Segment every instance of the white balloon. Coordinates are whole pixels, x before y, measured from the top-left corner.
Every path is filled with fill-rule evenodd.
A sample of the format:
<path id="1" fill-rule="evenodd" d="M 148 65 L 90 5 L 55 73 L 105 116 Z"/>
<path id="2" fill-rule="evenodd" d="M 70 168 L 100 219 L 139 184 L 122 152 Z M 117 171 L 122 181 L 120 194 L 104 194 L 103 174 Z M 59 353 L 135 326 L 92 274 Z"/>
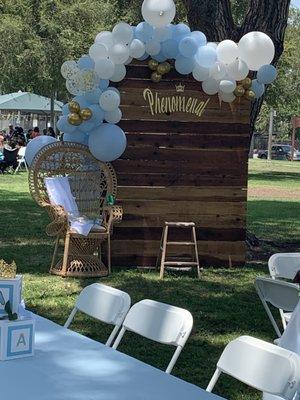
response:
<path id="1" fill-rule="evenodd" d="M 203 81 L 202 84 L 202 88 L 205 93 L 209 95 L 213 95 L 217 93 L 218 93 L 219 89 L 219 81 L 217 81 L 213 79 L 208 79 L 210 80 Z"/>
<path id="2" fill-rule="evenodd" d="M 83 94 L 83 91 L 79 88 L 78 81 L 73 78 L 71 79 L 66 80 L 66 87 L 69 93 L 74 95 L 78 95 Z"/>
<path id="3" fill-rule="evenodd" d="M 100 43 L 106 45 L 108 49 L 109 48 L 114 45 L 114 39 L 112 33 L 108 31 L 101 31 L 103 32 L 98 33 L 95 39 L 95 43 Z"/>
<path id="4" fill-rule="evenodd" d="M 224 64 L 222 62 L 218 61 L 211 67 L 209 71 L 210 75 L 210 77 L 215 78 L 213 79 L 219 80 L 223 78 L 226 74 L 226 68 Z"/>
<path id="5" fill-rule="evenodd" d="M 132 27 L 128 24 L 124 22 L 120 22 L 122 23 L 118 23 L 113 29 L 112 34 L 114 39 L 116 43 L 128 44 L 132 41 L 133 37 L 133 31 Z"/>
<path id="6" fill-rule="evenodd" d="M 145 52 L 145 46 L 143 42 L 141 40 L 137 39 L 133 39 L 129 47 L 129 52 L 130 56 L 135 58 L 139 58 L 143 56 Z"/>
<path id="7" fill-rule="evenodd" d="M 152 56 L 156 55 L 160 52 L 161 48 L 161 47 L 160 43 L 154 40 L 151 40 L 146 44 L 145 49 L 148 54 Z"/>
<path id="8" fill-rule="evenodd" d="M 242 80 L 248 76 L 249 70 L 248 66 L 247 65 L 244 61 L 240 59 L 236 59 L 235 61 L 227 65 L 226 68 L 227 74 L 233 79 L 237 81 Z"/>
<path id="9" fill-rule="evenodd" d="M 128 46 L 125 45 L 121 43 L 116 43 L 110 50 L 109 55 L 112 61 L 116 64 L 124 64 L 128 58 L 129 56 L 129 51 Z"/>
<path id="10" fill-rule="evenodd" d="M 126 67 L 122 64 L 116 64 L 115 67 L 114 73 L 112 77 L 109 79 L 113 82 L 119 82 L 124 79 L 124 78 L 126 75 Z"/>
<path id="11" fill-rule="evenodd" d="M 102 43 L 95 43 L 90 47 L 89 52 L 89 54 L 92 59 L 96 61 L 98 59 L 103 59 L 108 57 L 108 50 L 107 46 Z"/>
<path id="12" fill-rule="evenodd" d="M 134 57 L 129 57 L 124 64 L 124 65 L 128 65 L 132 62 L 133 58 Z"/>
<path id="13" fill-rule="evenodd" d="M 66 79 L 68 79 L 78 72 L 78 69 L 76 61 L 72 60 L 68 60 L 63 63 L 61 67 L 61 72 L 62 76 Z"/>
<path id="14" fill-rule="evenodd" d="M 27 145 L 25 151 L 25 158 L 28 165 L 30 166 L 34 158 L 39 151 L 45 146 L 51 143 L 57 142 L 56 141 L 56 139 L 50 136 L 44 135 L 35 138 L 30 141 Z"/>
<path id="15" fill-rule="evenodd" d="M 231 40 L 222 40 L 218 45 L 216 50 L 217 54 L 218 60 L 226 64 L 233 62 L 238 56 L 238 45 L 234 42 Z"/>
<path id="16" fill-rule="evenodd" d="M 176 8 L 173 0 L 144 0 L 142 6 L 142 15 L 145 21 L 151 25 L 155 27 L 163 27 L 171 23 L 175 16 Z"/>
<path id="17" fill-rule="evenodd" d="M 109 59 L 105 58 L 107 59 L 97 59 L 95 62 L 95 71 L 100 78 L 103 79 L 109 79 L 113 76 L 115 68 L 115 64 Z"/>
<path id="18" fill-rule="evenodd" d="M 75 83 L 79 89 L 80 90 L 84 92 L 92 90 L 96 88 L 98 82 L 98 78 L 96 74 L 93 70 L 80 70 L 76 75 L 74 78 L 75 82 Z"/>
<path id="19" fill-rule="evenodd" d="M 119 107 L 120 103 L 120 95 L 115 91 L 110 89 L 105 91 L 101 94 L 99 101 L 100 107 L 105 111 L 110 112 L 115 110 Z"/>
<path id="20" fill-rule="evenodd" d="M 235 90 L 236 86 L 236 82 L 231 80 L 225 79 L 224 79 L 220 81 L 219 86 L 220 91 L 222 91 L 224 93 L 231 93 Z"/>
<path id="21" fill-rule="evenodd" d="M 207 68 L 205 68 L 197 64 L 196 64 L 192 73 L 195 80 L 200 81 L 204 81 L 209 79 L 209 69 Z"/>
<path id="22" fill-rule="evenodd" d="M 219 92 L 218 97 L 219 95 L 219 99 L 225 102 L 232 102 L 234 101 L 236 97 L 233 93 L 229 93 Z"/>
<path id="23" fill-rule="evenodd" d="M 122 116 L 122 112 L 119 107 L 116 110 L 108 112 L 105 112 L 104 117 L 104 118 L 107 122 L 116 124 L 117 123 L 121 120 Z"/>
<path id="24" fill-rule="evenodd" d="M 269 36 L 264 33 L 258 31 L 254 31 L 246 34 L 240 40 L 238 45 L 240 58 L 247 63 L 250 70 L 257 71 L 262 65 L 270 64 L 274 57 L 275 51 L 273 42 Z"/>

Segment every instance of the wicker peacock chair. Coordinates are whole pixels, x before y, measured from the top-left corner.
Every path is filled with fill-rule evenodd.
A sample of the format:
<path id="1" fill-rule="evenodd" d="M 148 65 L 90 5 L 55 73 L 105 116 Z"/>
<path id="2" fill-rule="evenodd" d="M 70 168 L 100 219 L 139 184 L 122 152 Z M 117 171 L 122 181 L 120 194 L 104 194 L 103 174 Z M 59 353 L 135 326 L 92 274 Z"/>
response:
<path id="1" fill-rule="evenodd" d="M 46 209 L 52 221 L 46 228 L 46 234 L 56 237 L 55 246 L 50 269 L 50 273 L 63 276 L 84 277 L 96 277 L 108 275 L 111 269 L 110 238 L 114 223 L 122 221 L 122 208 L 116 205 L 111 206 L 107 204 L 107 197 L 111 195 L 116 196 L 117 188 L 117 182 L 115 172 L 111 164 L 101 162 L 94 158 L 86 146 L 70 142 L 57 142 L 44 146 L 33 160 L 29 173 L 29 186 L 32 197 L 38 204 Z M 62 206 L 51 204 L 49 199 L 44 180 L 47 177 L 58 177 L 67 175 L 71 190 L 77 204 L 80 214 L 92 219 L 103 218 L 103 231 L 91 230 L 87 237 L 72 231 L 67 214 Z M 101 245 L 103 241 L 107 241 L 107 268 L 103 263 L 101 257 Z M 57 258 L 59 243 L 64 238 L 64 250 L 63 257 Z"/>

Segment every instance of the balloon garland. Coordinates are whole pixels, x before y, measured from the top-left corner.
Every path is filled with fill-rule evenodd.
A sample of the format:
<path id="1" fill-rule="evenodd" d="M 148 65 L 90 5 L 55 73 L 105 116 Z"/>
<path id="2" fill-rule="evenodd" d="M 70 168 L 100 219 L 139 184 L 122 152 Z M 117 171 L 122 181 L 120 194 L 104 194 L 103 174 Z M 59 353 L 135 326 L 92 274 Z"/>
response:
<path id="1" fill-rule="evenodd" d="M 168 60 L 175 59 L 175 68 L 178 73 L 185 75 L 192 74 L 195 80 L 201 82 L 202 90 L 209 95 L 218 94 L 220 101 L 232 103 L 236 98 L 244 97 L 252 101 L 262 96 L 265 90 L 265 85 L 273 82 L 277 75 L 276 68 L 271 65 L 275 52 L 273 41 L 263 32 L 250 32 L 243 36 L 238 43 L 226 39 L 219 43 L 207 42 L 206 36 L 201 31 L 193 31 L 184 23 L 172 24 L 176 11 L 173 0 L 143 0 L 142 11 L 144 21 L 135 26 L 122 22 L 118 23 L 111 32 L 107 31 L 100 32 L 91 46 L 88 55 L 84 55 L 77 61 L 65 61 L 61 67 L 61 72 L 66 81 L 67 90 L 75 96 L 72 101 L 64 105 L 57 127 L 64 132 L 64 140 L 85 143 L 96 158 L 102 161 L 112 161 L 120 157 L 126 147 L 126 135 L 116 124 L 123 118 L 120 108 L 120 92 L 115 88 L 109 86 L 109 82 L 118 82 L 123 80 L 126 75 L 126 67 L 133 59 L 144 60 L 150 58 L 148 64 L 153 82 L 159 82 L 172 68 Z M 257 72 L 255 79 L 251 80 L 248 76 L 250 70 Z"/>

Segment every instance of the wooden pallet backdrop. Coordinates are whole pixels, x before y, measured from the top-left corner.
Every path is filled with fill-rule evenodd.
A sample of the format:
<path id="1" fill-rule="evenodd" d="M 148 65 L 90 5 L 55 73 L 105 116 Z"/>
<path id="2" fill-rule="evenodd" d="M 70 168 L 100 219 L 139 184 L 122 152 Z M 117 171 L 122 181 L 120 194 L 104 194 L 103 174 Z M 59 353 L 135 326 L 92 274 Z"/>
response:
<path id="1" fill-rule="evenodd" d="M 192 221 L 196 223 L 201 264 L 207 266 L 243 265 L 245 260 L 245 226 L 247 190 L 247 168 L 249 137 L 249 102 L 242 100 L 232 111 L 227 103 L 220 105 L 218 96 L 208 96 L 201 90 L 201 84 L 189 76 L 179 75 L 174 69 L 159 83 L 153 83 L 150 79 L 151 72 L 145 62 L 128 66 L 126 78 L 117 86 L 121 93 L 121 108 L 124 115 L 120 125 L 127 134 L 128 146 L 122 157 L 113 163 L 118 176 L 118 200 L 124 209 L 123 223 L 115 228 L 112 246 L 113 266 L 155 266 L 164 221 Z M 148 100 L 157 93 L 161 104 L 152 106 L 153 116 Z M 183 239 L 184 231 L 174 232 L 172 240 Z M 206 105 L 201 116 L 195 114 L 196 110 L 201 115 L 201 104 Z M 185 113 L 182 100 L 185 95 Z M 161 101 L 162 97 L 171 99 Z M 172 111 L 181 107 L 181 111 Z"/>

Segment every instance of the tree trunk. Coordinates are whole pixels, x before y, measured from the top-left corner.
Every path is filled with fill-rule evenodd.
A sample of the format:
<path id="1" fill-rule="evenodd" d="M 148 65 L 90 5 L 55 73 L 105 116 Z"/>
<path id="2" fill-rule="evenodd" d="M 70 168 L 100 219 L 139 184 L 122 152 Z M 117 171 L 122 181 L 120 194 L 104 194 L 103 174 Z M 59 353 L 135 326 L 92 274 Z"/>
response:
<path id="1" fill-rule="evenodd" d="M 249 5 L 244 20 L 240 26 L 236 26 L 233 20 L 230 3 L 230 0 L 182 0 L 186 8 L 188 20 L 191 28 L 203 31 L 207 37 L 208 41 L 213 41 L 218 42 L 225 39 L 231 39 L 237 42 L 245 34 L 251 31 L 261 31 L 269 35 L 273 40 L 275 47 L 275 56 L 272 64 L 276 65 L 283 51 L 284 36 L 288 18 L 290 0 L 249 0 Z M 252 103 L 250 119 L 251 127 L 253 133 L 254 124 L 260 110 L 264 98 L 261 98 Z"/>
<path id="2" fill-rule="evenodd" d="M 50 103 L 50 125 L 54 130 L 55 128 L 55 119 L 54 104 L 55 98 L 55 94 L 52 90 L 51 94 Z"/>

